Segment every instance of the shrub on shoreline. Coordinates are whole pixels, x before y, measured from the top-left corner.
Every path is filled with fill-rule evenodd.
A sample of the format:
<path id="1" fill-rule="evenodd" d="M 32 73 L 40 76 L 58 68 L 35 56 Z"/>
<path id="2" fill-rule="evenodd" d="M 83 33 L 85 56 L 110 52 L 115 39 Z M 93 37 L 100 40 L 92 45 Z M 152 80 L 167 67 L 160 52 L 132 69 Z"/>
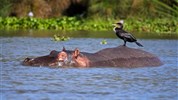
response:
<path id="1" fill-rule="evenodd" d="M 8 17 L 4 18 L 0 17 L 0 29 L 3 30 L 17 30 L 26 29 L 45 30 L 55 30 L 74 31 L 80 30 L 99 31 L 107 31 L 112 30 L 113 27 L 112 24 L 120 20 L 118 19 L 106 18 L 94 19 L 82 19 L 75 17 L 70 17 L 52 18 L 48 19 L 34 18 L 24 18 Z M 178 23 L 177 19 L 170 19 L 166 18 L 162 19 L 145 19 L 133 18 L 129 18 L 131 19 L 125 19 L 124 28 L 124 29 L 133 32 L 147 32 L 166 33 L 178 33 L 178 29 L 175 27 L 178 26 Z"/>

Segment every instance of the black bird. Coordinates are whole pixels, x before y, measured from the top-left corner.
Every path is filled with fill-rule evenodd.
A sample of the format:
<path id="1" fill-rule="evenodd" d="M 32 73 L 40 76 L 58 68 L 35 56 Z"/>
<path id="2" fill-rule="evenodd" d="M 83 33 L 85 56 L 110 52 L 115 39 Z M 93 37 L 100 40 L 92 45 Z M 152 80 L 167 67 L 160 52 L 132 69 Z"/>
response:
<path id="1" fill-rule="evenodd" d="M 126 42 L 135 42 L 138 46 L 143 47 L 143 45 L 138 42 L 137 41 L 137 40 L 132 34 L 127 32 L 124 30 L 123 29 L 123 20 L 120 21 L 120 22 L 113 24 L 115 27 L 113 29 L 116 34 L 120 39 L 124 40 L 124 42 L 123 46 L 126 46 Z"/>

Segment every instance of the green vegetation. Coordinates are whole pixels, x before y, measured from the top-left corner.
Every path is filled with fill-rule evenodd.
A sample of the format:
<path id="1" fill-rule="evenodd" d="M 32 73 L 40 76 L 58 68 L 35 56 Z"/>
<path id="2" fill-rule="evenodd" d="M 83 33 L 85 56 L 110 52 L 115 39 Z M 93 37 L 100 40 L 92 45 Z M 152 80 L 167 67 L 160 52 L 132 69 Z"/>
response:
<path id="1" fill-rule="evenodd" d="M 11 5 L 12 5 L 10 1 L 8 0 L 0 0 L 1 4 L 0 2 L 0 16 L 4 17 L 8 16 L 8 15 L 10 11 Z"/>
<path id="2" fill-rule="evenodd" d="M 0 18 L 0 28 L 3 29 L 9 29 L 13 30 L 16 29 L 16 30 L 23 29 L 41 29 L 39 30 L 48 29 L 65 30 L 76 30 L 75 28 L 79 26 L 81 22 L 81 21 L 78 20 L 74 17 L 64 17 L 55 19 L 55 18 L 48 19 L 36 18 L 21 18 L 11 17 L 7 17 L 5 18 Z"/>
<path id="3" fill-rule="evenodd" d="M 66 36 L 63 34 L 54 34 L 53 39 L 53 41 L 66 41 L 70 39 L 70 37 Z"/>
<path id="4" fill-rule="evenodd" d="M 113 26 L 111 25 L 121 19 L 124 19 L 125 23 L 124 24 L 124 29 L 133 32 L 145 32 L 168 33 L 174 33 L 178 34 L 178 27 L 177 29 L 178 23 L 178 1 L 176 0 L 117 0 L 61 0 L 56 2 L 56 0 L 0 0 L 1 4 L 0 9 L 0 30 L 19 30 L 24 29 L 24 30 L 28 29 L 43 30 L 51 30 L 74 31 L 78 30 L 97 31 L 105 31 L 112 30 Z M 34 18 L 26 17 L 31 10 L 34 14 Z M 85 9 L 81 11 L 84 7 Z"/>
<path id="5" fill-rule="evenodd" d="M 100 43 L 101 44 L 103 45 L 108 43 L 107 42 L 106 40 L 102 40 Z"/>
<path id="6" fill-rule="evenodd" d="M 74 17 L 70 17 L 52 18 L 48 19 L 34 18 L 21 18 L 11 17 L 1 18 L 0 16 L 0 29 L 11 30 L 29 29 L 48 30 L 56 30 L 73 31 L 80 30 L 99 31 L 107 31 L 112 30 L 113 26 L 112 27 L 112 23 L 119 21 L 119 20 L 107 18 L 103 19 L 102 18 L 98 19 L 81 19 Z M 131 32 L 147 32 L 166 33 L 178 33 L 178 27 L 177 29 L 178 24 L 178 20 L 176 19 L 171 19 L 171 20 L 167 18 L 161 19 L 144 19 L 134 18 L 130 18 L 125 20 L 124 27 L 127 30 Z"/>

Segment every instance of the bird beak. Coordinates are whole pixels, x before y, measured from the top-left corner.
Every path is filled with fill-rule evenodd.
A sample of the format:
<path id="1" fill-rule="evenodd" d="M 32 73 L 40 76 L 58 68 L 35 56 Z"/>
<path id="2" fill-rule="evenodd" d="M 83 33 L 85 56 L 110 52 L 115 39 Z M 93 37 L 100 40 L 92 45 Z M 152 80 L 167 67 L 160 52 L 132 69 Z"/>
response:
<path id="1" fill-rule="evenodd" d="M 113 25 L 112 23 L 113 26 L 117 26 L 115 22 Z"/>

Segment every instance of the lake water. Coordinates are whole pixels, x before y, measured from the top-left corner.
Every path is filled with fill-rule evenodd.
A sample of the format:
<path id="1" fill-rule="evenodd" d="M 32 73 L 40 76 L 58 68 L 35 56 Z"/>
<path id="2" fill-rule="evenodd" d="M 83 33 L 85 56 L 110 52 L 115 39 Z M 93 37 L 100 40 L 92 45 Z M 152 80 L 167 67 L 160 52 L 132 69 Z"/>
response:
<path id="1" fill-rule="evenodd" d="M 0 89 L 1 93 L 1 100 L 178 100 L 178 40 L 174 39 L 165 40 L 159 39 L 138 39 L 138 41 L 144 45 L 144 48 L 139 48 L 136 44 L 128 43 L 128 47 L 138 48 L 152 53 L 156 55 L 163 61 L 164 65 L 157 67 L 149 67 L 129 69 L 121 68 L 61 68 L 53 69 L 45 67 L 30 67 L 22 66 L 21 63 L 26 57 L 34 57 L 38 56 L 47 55 L 52 50 L 61 50 L 64 45 L 68 50 L 73 50 L 77 47 L 82 51 L 89 52 L 93 53 L 105 48 L 111 47 L 115 47 L 124 43 L 122 41 L 116 38 L 72 38 L 68 41 L 62 42 L 55 42 L 50 40 L 52 39 L 48 37 L 14 36 L 0 36 L 0 51 L 1 49 L 0 55 L 1 85 Z M 100 42 L 104 39 L 108 42 L 106 45 L 101 45 Z"/>

